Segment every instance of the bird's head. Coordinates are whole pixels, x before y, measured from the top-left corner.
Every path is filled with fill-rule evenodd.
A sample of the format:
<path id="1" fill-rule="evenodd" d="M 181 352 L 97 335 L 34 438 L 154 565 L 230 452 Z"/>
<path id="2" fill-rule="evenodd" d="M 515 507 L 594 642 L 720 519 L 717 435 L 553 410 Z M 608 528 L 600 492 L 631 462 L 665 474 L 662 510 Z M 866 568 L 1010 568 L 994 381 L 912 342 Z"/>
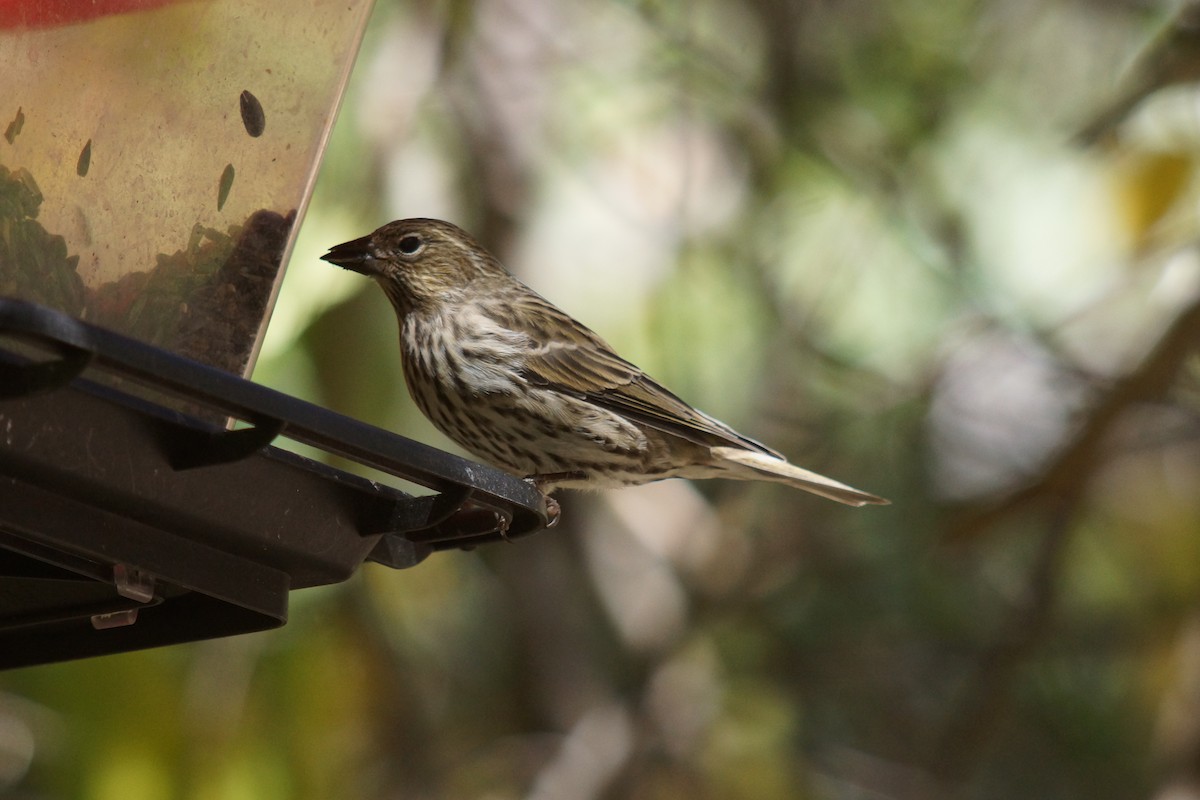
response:
<path id="1" fill-rule="evenodd" d="M 374 278 L 399 310 L 406 311 L 429 304 L 445 302 L 459 290 L 476 281 L 506 275 L 503 267 L 470 235 L 453 224 L 433 219 L 413 218 L 388 223 L 366 236 L 334 246 L 321 258 L 333 264 Z"/>

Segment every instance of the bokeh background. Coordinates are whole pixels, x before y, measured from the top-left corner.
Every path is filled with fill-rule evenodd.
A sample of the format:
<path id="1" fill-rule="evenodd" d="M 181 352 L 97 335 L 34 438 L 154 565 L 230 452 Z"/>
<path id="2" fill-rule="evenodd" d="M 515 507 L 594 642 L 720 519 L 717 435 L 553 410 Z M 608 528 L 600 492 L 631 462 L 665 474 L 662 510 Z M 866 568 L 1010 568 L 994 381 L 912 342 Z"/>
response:
<path id="1" fill-rule="evenodd" d="M 402 385 L 393 313 L 373 284 L 317 260 L 324 249 L 400 216 L 442 216 L 472 231 L 525 281 L 578 317 L 683 397 L 807 466 L 893 499 L 892 507 L 851 510 L 780 486 L 676 481 L 600 495 L 565 494 L 561 527 L 509 545 L 438 555 L 406 572 L 368 565 L 347 584 L 293 594 L 290 624 L 276 632 L 0 674 L 0 797 L 29 798 L 541 800 L 779 798 L 1200 798 L 1200 265 L 1195 158 L 1200 148 L 1200 15 L 1190 5 L 1133 0 L 560 0 L 379 0 L 254 379 L 406 435 L 453 449 L 413 408 Z"/>

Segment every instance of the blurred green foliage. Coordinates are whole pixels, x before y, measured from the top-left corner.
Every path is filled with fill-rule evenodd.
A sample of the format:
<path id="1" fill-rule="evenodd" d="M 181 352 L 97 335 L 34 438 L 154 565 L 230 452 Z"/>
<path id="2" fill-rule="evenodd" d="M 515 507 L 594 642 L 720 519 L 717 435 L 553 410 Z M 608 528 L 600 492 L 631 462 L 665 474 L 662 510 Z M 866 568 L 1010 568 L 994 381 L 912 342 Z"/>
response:
<path id="1" fill-rule="evenodd" d="M 813 468 L 892 498 L 892 507 L 853 511 L 774 486 L 671 483 L 605 495 L 565 497 L 563 526 L 513 545 L 438 556 L 403 574 L 370 566 L 345 585 L 295 594 L 288 625 L 276 633 L 0 674 L 0 794 L 43 798 L 722 798 L 1104 798 L 1200 796 L 1200 355 L 1200 274 L 1192 162 L 1200 142 L 1186 70 L 1155 71 L 1153 42 L 1188 18 L 1137 2 L 732 0 L 546 3 L 530 0 L 379 3 L 275 312 L 255 379 L 421 440 L 451 448 L 416 412 L 402 387 L 392 312 L 374 286 L 316 260 L 325 248 L 403 216 L 444 216 L 473 231 L 527 282 L 590 325 L 684 397 Z"/>

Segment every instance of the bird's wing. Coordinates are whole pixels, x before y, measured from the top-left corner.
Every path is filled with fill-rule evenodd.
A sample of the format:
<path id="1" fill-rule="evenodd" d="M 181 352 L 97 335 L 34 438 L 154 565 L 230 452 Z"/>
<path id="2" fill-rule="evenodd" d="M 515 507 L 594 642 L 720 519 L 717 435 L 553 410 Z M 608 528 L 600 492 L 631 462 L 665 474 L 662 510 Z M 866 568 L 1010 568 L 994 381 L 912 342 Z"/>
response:
<path id="1" fill-rule="evenodd" d="M 707 447 L 729 445 L 782 458 L 779 454 L 692 407 L 629 362 L 620 357 L 596 334 L 539 296 L 530 294 L 509 305 L 500 324 L 523 333 L 531 339 L 534 348 L 526 358 L 522 376 L 531 383 L 582 399 L 644 425 Z"/>

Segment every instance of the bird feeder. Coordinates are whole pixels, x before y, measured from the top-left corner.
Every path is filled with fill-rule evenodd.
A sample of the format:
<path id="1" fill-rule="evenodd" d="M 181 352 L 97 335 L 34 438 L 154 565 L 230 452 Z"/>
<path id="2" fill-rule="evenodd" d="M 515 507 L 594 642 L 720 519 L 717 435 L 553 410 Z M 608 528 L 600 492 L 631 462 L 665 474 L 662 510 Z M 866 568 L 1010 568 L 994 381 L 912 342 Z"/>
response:
<path id="1" fill-rule="evenodd" d="M 289 590 L 344 580 L 367 558 L 395 567 L 413 567 L 431 552 L 532 533 L 548 522 L 541 495 L 518 479 L 335 414 L 247 381 L 371 5 L 370 0 L 291 4 L 256 0 L 0 0 L 0 361 L 0 669 L 264 629 L 284 623 Z M 416 497 L 275 448 L 270 442 L 282 435 L 429 488 L 433 493 Z"/>

